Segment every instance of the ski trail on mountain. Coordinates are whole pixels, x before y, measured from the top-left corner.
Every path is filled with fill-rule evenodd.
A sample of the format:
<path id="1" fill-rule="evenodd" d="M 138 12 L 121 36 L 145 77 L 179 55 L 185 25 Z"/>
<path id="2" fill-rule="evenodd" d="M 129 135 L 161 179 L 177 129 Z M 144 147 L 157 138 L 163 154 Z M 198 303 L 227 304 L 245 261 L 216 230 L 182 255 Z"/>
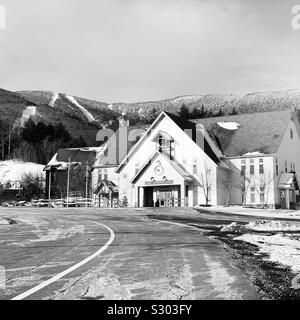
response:
<path id="1" fill-rule="evenodd" d="M 81 113 L 82 112 L 89 122 L 94 122 L 95 120 L 95 119 L 92 114 L 88 111 L 76 101 L 74 97 L 70 96 L 66 96 L 67 99 L 73 104 L 80 109 Z"/>

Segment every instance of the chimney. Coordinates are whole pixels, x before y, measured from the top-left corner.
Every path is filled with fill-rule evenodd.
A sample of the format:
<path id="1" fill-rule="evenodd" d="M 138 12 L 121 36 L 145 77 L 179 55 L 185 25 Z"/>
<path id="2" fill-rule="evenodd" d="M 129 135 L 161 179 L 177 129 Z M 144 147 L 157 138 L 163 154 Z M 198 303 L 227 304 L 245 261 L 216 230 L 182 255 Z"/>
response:
<path id="1" fill-rule="evenodd" d="M 117 120 L 119 120 L 119 128 L 122 128 L 129 127 L 129 120 L 126 120 L 124 119 L 125 113 L 122 113 L 122 117 L 121 117 Z"/>
<path id="2" fill-rule="evenodd" d="M 196 126 L 196 142 L 199 147 L 204 151 L 204 143 L 205 133 L 205 129 L 203 125 L 199 123 L 197 123 Z"/>
<path id="3" fill-rule="evenodd" d="M 122 128 L 129 127 L 129 120 L 119 119 L 119 128 Z"/>

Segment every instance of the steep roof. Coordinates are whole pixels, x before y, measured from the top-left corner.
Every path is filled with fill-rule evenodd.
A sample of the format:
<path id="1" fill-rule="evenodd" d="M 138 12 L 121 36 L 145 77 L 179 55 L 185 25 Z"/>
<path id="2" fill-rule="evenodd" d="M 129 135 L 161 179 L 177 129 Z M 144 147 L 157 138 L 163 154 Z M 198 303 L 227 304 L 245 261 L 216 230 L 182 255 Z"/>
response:
<path id="1" fill-rule="evenodd" d="M 196 123 L 183 119 L 183 118 L 167 112 L 164 112 L 168 117 L 172 119 L 177 125 L 179 127 L 184 131 L 185 130 L 192 130 L 192 140 L 197 143 L 196 138 Z M 206 138 L 204 140 L 204 150 L 207 155 L 217 164 L 219 164 L 220 160 L 216 154 L 213 150 Z"/>
<path id="2" fill-rule="evenodd" d="M 126 165 L 131 156 L 139 147 L 144 141 L 147 137 L 153 128 L 165 117 L 170 118 L 180 129 L 184 131 L 184 130 L 191 129 L 192 136 L 191 137 L 193 141 L 197 144 L 196 133 L 196 124 L 193 122 L 185 120 L 180 117 L 170 113 L 164 111 L 160 113 L 160 114 L 147 130 L 145 134 L 141 138 L 132 148 L 128 153 L 126 157 L 122 160 L 115 172 L 120 173 L 121 171 Z M 204 151 L 216 164 L 220 164 L 220 160 L 215 152 L 205 137 L 204 142 Z"/>
<path id="3" fill-rule="evenodd" d="M 237 115 L 193 120 L 193 122 L 202 124 L 208 132 L 211 137 L 225 155 L 231 157 L 244 155 L 244 154 L 258 151 L 267 154 L 272 154 L 277 152 L 280 143 L 292 117 L 292 113 L 291 110 L 285 110 L 283 111 L 266 112 L 258 113 Z"/>

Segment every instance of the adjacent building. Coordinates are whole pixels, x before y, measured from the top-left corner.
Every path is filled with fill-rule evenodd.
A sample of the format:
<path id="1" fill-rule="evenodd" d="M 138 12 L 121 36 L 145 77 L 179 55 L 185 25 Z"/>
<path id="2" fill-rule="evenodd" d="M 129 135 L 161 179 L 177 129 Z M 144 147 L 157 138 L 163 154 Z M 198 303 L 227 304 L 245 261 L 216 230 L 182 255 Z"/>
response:
<path id="1" fill-rule="evenodd" d="M 300 128 L 297 111 L 284 110 L 284 111 L 257 113 L 186 121 L 179 117 L 163 111 L 148 128 L 138 128 L 130 127 L 128 121 L 121 121 L 119 131 L 115 134 L 107 134 L 107 140 L 103 139 L 103 145 L 91 157 L 91 189 L 95 202 L 100 206 L 125 206 L 138 207 L 171 206 L 220 205 L 230 204 L 290 208 L 296 207 L 299 200 L 299 192 L 298 173 L 300 169 Z M 106 135 L 105 131 L 100 134 L 102 139 Z M 66 155 L 63 162 L 68 161 Z M 76 162 L 76 158 L 69 161 Z"/>

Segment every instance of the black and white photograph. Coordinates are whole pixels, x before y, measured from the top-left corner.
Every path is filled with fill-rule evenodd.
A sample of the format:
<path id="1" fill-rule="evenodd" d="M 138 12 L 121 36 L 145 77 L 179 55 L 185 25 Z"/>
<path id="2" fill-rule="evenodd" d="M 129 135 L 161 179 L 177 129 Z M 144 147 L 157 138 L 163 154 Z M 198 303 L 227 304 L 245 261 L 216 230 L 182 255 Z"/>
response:
<path id="1" fill-rule="evenodd" d="M 0 0 L 0 300 L 46 301 L 93 301 L 106 306 L 99 314 L 104 319 L 145 319 L 178 317 L 185 320 L 200 312 L 194 303 L 209 301 L 245 301 L 300 300 L 300 0 Z"/>

